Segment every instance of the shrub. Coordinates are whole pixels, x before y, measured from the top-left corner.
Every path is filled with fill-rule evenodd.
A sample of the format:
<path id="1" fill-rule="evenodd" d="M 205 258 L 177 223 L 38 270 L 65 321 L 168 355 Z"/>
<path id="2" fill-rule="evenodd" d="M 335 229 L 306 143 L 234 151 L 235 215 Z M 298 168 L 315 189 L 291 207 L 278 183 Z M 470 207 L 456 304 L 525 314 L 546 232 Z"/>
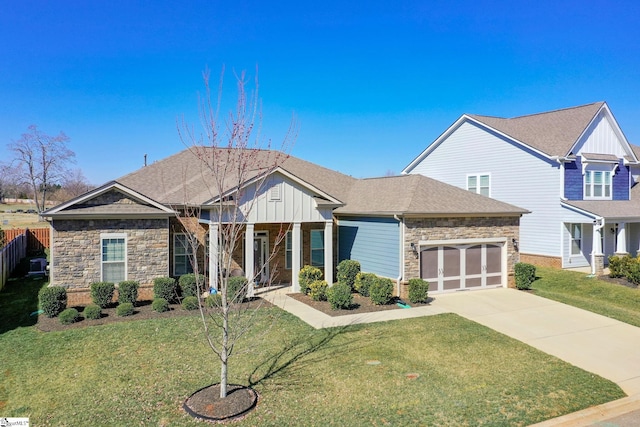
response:
<path id="1" fill-rule="evenodd" d="M 327 282 L 323 280 L 319 280 L 311 283 L 308 288 L 309 293 L 308 293 L 312 300 L 317 301 L 322 301 L 327 300 L 326 293 L 328 286 Z"/>
<path id="2" fill-rule="evenodd" d="M 624 264 L 625 274 L 628 281 L 636 285 L 640 285 L 640 263 L 638 259 L 630 257 L 628 261 Z"/>
<path id="3" fill-rule="evenodd" d="M 335 283 L 332 287 L 328 288 L 326 293 L 327 297 L 332 309 L 336 310 L 341 309 L 348 309 L 352 306 L 353 298 L 350 286 L 345 283 Z"/>
<path id="4" fill-rule="evenodd" d="M 322 271 L 316 267 L 305 265 L 300 271 L 298 276 L 299 280 L 300 289 L 303 294 L 307 294 L 309 290 L 309 285 L 314 282 L 322 279 Z"/>
<path id="5" fill-rule="evenodd" d="M 117 306 L 116 310 L 116 314 L 119 316 L 123 317 L 132 315 L 134 312 L 134 308 L 132 303 L 122 303 Z"/>
<path id="6" fill-rule="evenodd" d="M 205 306 L 209 308 L 216 308 L 221 307 L 222 303 L 222 297 L 220 293 L 215 293 L 217 294 L 212 294 L 208 295 L 205 299 Z"/>
<path id="7" fill-rule="evenodd" d="M 66 288 L 59 286 L 51 286 L 43 288 L 39 291 L 39 298 L 40 308 L 47 317 L 51 318 L 56 316 L 66 308 L 67 302 Z"/>
<path id="8" fill-rule="evenodd" d="M 138 292 L 139 284 L 137 281 L 124 281 L 119 283 L 118 288 L 118 301 L 120 304 L 124 303 L 128 303 L 135 304 L 137 300 L 138 296 Z"/>
<path id="9" fill-rule="evenodd" d="M 108 282 L 96 282 L 91 284 L 91 297 L 93 302 L 100 307 L 104 308 L 110 305 L 112 301 L 115 288 L 115 284 Z"/>
<path id="10" fill-rule="evenodd" d="M 160 313 L 165 312 L 169 310 L 169 304 L 167 300 L 163 298 L 155 298 L 152 303 L 152 309 L 155 311 Z"/>
<path id="11" fill-rule="evenodd" d="M 387 304 L 391 301 L 393 294 L 393 281 L 388 278 L 382 278 L 378 277 L 371 285 L 369 289 L 369 295 L 372 302 L 376 305 L 383 305 Z"/>
<path id="12" fill-rule="evenodd" d="M 227 279 L 227 299 L 229 303 L 238 302 L 242 302 L 246 296 L 248 280 L 244 277 L 240 276 L 232 276 Z"/>
<path id="13" fill-rule="evenodd" d="M 355 290 L 363 296 L 368 297 L 369 295 L 369 290 L 371 285 L 377 278 L 376 274 L 371 273 L 367 273 L 359 272 L 356 276 L 354 283 Z"/>
<path id="14" fill-rule="evenodd" d="M 536 273 L 536 269 L 533 265 L 525 263 L 520 262 L 516 263 L 514 267 L 515 281 L 516 288 L 522 290 L 526 290 L 531 289 L 531 284 L 535 281 Z"/>
<path id="15" fill-rule="evenodd" d="M 360 271 L 361 267 L 359 262 L 354 260 L 343 260 L 338 264 L 337 271 L 337 279 L 339 283 L 346 283 L 353 291 L 355 279 L 357 275 Z"/>
<path id="16" fill-rule="evenodd" d="M 639 259 L 633 258 L 629 255 L 622 257 L 617 256 L 613 255 L 608 258 L 610 271 L 609 276 L 613 278 L 627 277 L 630 270 L 633 269 L 633 264 L 637 263 Z"/>
<path id="17" fill-rule="evenodd" d="M 429 283 L 421 278 L 411 278 L 408 283 L 408 298 L 411 303 L 426 303 L 428 300 L 428 295 Z"/>
<path id="18" fill-rule="evenodd" d="M 178 284 L 181 292 L 182 297 L 194 296 L 198 298 L 198 280 L 202 288 L 205 281 L 205 275 L 198 275 L 198 278 L 195 273 L 189 273 L 184 275 L 180 276 Z"/>
<path id="19" fill-rule="evenodd" d="M 154 279 L 154 299 L 159 298 L 164 298 L 167 302 L 171 302 L 175 300 L 177 288 L 175 279 L 168 277 L 159 277 Z"/>
<path id="20" fill-rule="evenodd" d="M 195 310 L 199 308 L 199 301 L 198 297 L 194 296 L 188 296 L 183 299 L 183 300 L 181 305 L 183 309 L 188 310 Z"/>
<path id="21" fill-rule="evenodd" d="M 84 310 L 83 311 L 83 317 L 87 319 L 100 319 L 102 314 L 101 308 L 97 305 L 95 304 L 91 304 L 87 306 L 86 306 Z"/>
<path id="22" fill-rule="evenodd" d="M 74 308 L 67 308 L 59 314 L 59 319 L 60 323 L 64 325 L 68 325 L 74 323 L 78 320 L 79 316 L 79 315 L 78 311 Z"/>

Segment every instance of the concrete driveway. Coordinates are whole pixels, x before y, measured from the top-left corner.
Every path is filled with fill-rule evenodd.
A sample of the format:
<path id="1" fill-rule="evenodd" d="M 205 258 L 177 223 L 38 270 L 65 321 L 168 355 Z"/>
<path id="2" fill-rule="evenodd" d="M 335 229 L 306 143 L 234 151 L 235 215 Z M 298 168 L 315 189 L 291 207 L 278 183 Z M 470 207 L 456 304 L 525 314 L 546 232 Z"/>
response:
<path id="1" fill-rule="evenodd" d="M 606 317 L 514 289 L 492 289 L 494 290 L 459 292 L 434 296 L 435 300 L 432 305 L 482 324 L 590 372 L 597 374 L 618 384 L 629 396 L 640 395 L 640 328 L 629 325 Z"/>

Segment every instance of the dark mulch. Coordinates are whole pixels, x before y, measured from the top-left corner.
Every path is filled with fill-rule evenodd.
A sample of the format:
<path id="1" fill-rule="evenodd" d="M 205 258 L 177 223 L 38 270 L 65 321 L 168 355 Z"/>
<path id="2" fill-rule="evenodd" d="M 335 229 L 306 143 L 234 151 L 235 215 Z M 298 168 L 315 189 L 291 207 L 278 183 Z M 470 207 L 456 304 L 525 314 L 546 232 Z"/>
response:
<path id="1" fill-rule="evenodd" d="M 343 309 L 334 311 L 328 301 L 314 301 L 307 295 L 300 293 L 290 293 L 288 296 L 332 317 L 347 315 L 373 312 L 400 309 L 404 309 L 397 305 L 399 298 L 394 298 L 390 304 L 384 305 L 376 305 L 372 303 L 370 298 L 361 295 L 357 293 L 353 294 L 353 303 L 351 308 L 347 310 Z M 415 307 L 427 305 L 434 299 L 429 298 L 429 302 L 425 304 L 409 304 L 410 306 Z"/>
<path id="2" fill-rule="evenodd" d="M 81 315 L 80 320 L 70 325 L 62 325 L 57 317 L 49 318 L 41 314 L 38 317 L 37 328 L 44 332 L 60 331 L 69 329 L 108 324 L 118 322 L 141 320 L 149 319 L 166 318 L 189 316 L 199 316 L 199 310 L 195 310 L 189 311 L 184 309 L 178 304 L 170 304 L 168 312 L 159 313 L 153 310 L 151 301 L 138 301 L 135 306 L 133 315 L 123 317 L 116 314 L 116 305 L 103 309 L 101 319 L 86 319 L 82 317 L 82 312 L 85 307 L 75 307 Z M 260 298 L 256 298 L 242 303 L 244 309 L 272 306 L 269 302 Z"/>
<path id="3" fill-rule="evenodd" d="M 244 415 L 255 408 L 258 399 L 258 395 L 253 389 L 238 385 L 228 385 L 226 398 L 220 398 L 220 384 L 215 384 L 197 391 L 184 402 L 183 409 L 192 416 L 206 420 L 221 421 L 240 417 Z"/>
<path id="4" fill-rule="evenodd" d="M 616 284 L 635 289 L 639 288 L 637 287 L 639 286 L 630 282 L 625 278 L 612 278 L 607 275 L 600 275 L 602 276 L 598 276 L 598 279 L 609 283 Z"/>

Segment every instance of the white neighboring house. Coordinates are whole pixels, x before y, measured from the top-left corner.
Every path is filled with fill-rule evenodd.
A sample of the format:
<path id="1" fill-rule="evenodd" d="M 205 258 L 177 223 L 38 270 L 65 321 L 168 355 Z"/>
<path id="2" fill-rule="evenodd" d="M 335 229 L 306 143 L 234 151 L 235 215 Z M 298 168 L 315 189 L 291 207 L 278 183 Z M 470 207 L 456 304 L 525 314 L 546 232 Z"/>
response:
<path id="1" fill-rule="evenodd" d="M 606 103 L 598 103 L 513 118 L 504 118 L 464 114 L 407 166 L 402 174 L 421 174 L 532 211 L 520 219 L 520 261 L 565 268 L 591 266 L 593 273 L 601 271 L 610 255 L 628 253 L 635 256 L 640 246 L 640 190 L 636 184 L 640 174 L 640 148 L 629 143 Z"/>

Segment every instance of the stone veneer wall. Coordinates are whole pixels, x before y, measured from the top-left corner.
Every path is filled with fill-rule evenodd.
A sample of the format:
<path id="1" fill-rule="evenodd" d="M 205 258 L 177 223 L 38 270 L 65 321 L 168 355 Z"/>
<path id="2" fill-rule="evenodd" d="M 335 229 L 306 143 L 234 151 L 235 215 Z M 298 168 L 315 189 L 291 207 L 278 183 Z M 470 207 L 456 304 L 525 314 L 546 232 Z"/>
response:
<path id="1" fill-rule="evenodd" d="M 127 233 L 127 280 L 137 280 L 142 287 L 152 284 L 153 278 L 169 275 L 168 241 L 169 237 L 168 219 L 103 219 L 101 220 L 53 220 L 52 225 L 52 251 L 53 259 L 51 284 L 73 289 L 82 288 L 89 288 L 91 283 L 101 281 L 101 250 L 100 233 Z"/>
<path id="2" fill-rule="evenodd" d="M 416 277 L 420 277 L 420 263 L 411 250 L 411 243 L 418 245 L 418 241 L 435 240 L 498 238 L 506 238 L 508 286 L 514 286 L 514 266 L 519 260 L 519 254 L 512 243 L 512 239 L 519 240 L 519 217 L 448 217 L 446 218 L 405 218 L 405 240 L 404 244 L 405 250 L 405 280 Z"/>

